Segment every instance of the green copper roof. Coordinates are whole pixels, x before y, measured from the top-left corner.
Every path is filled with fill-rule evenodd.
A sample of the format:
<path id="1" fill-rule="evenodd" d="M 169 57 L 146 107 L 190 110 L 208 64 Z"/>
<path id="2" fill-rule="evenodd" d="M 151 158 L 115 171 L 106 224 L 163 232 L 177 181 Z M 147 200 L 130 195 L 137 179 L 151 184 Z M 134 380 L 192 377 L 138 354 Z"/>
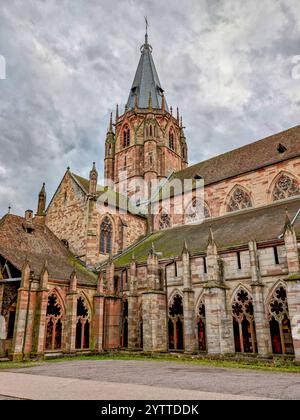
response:
<path id="1" fill-rule="evenodd" d="M 141 48 L 141 55 L 140 59 L 127 103 L 128 109 L 133 109 L 135 106 L 135 96 L 137 96 L 137 104 L 138 108 L 148 108 L 149 102 L 149 95 L 151 92 L 152 106 L 155 110 L 161 108 L 162 104 L 162 98 L 163 92 L 152 56 L 152 48 L 150 44 L 148 44 L 148 36 L 146 33 L 145 40 L 145 44 Z M 167 103 L 164 104 L 167 111 L 168 111 Z"/>

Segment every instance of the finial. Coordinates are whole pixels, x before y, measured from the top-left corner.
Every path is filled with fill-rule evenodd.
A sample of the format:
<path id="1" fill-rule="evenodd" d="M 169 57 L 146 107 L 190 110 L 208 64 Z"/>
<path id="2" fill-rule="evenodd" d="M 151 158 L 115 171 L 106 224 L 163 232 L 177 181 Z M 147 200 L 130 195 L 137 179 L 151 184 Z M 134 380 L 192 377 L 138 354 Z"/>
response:
<path id="1" fill-rule="evenodd" d="M 145 33 L 145 45 L 148 45 L 148 27 L 149 25 L 148 20 L 146 16 L 144 16 L 146 28 Z"/>
<path id="2" fill-rule="evenodd" d="M 209 230 L 208 244 L 210 245 L 214 243 L 214 236 L 212 228 L 212 225 L 210 225 Z"/>
<path id="3" fill-rule="evenodd" d="M 180 120 L 179 119 L 179 109 L 177 106 L 177 118 L 178 124 Z"/>
<path id="4" fill-rule="evenodd" d="M 187 244 L 186 239 L 184 239 L 184 243 L 182 253 L 188 253 L 189 251 L 188 252 L 188 248 Z"/>
<path id="5" fill-rule="evenodd" d="M 11 204 L 9 204 L 8 209 L 8 214 L 10 214 L 11 210 Z"/>
<path id="6" fill-rule="evenodd" d="M 149 92 L 148 107 L 151 111 L 152 109 L 152 98 L 151 91 Z"/>
<path id="7" fill-rule="evenodd" d="M 162 95 L 162 102 L 161 109 L 164 114 L 165 111 L 165 97 L 163 92 Z"/>
<path id="8" fill-rule="evenodd" d="M 171 117 L 173 114 L 173 109 L 171 105 L 170 110 Z"/>
<path id="9" fill-rule="evenodd" d="M 119 106 L 117 103 L 116 108 L 116 123 L 119 118 Z"/>
<path id="10" fill-rule="evenodd" d="M 134 97 L 134 108 L 137 109 L 138 107 L 138 97 L 136 94 Z"/>
<path id="11" fill-rule="evenodd" d="M 182 115 L 180 118 L 180 127 L 183 128 L 183 124 Z"/>
<path id="12" fill-rule="evenodd" d="M 286 229 L 291 229 L 292 227 L 292 222 L 291 222 L 287 206 L 285 209 L 285 224 L 284 231 L 288 230 Z"/>
<path id="13" fill-rule="evenodd" d="M 114 131 L 113 130 L 112 119 L 112 113 L 111 111 L 110 116 L 109 131 L 110 132 Z"/>
<path id="14" fill-rule="evenodd" d="M 68 166 L 67 169 L 67 171 L 70 171 L 70 166 Z"/>

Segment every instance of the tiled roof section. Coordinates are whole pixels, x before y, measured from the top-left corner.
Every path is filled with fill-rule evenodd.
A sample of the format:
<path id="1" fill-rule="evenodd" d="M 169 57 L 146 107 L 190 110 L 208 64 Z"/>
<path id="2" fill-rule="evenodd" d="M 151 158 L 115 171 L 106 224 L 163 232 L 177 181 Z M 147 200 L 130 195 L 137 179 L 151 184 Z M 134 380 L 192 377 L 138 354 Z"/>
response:
<path id="1" fill-rule="evenodd" d="M 138 262 L 142 263 L 146 262 L 148 254 L 153 243 L 156 251 L 163 254 L 158 258 L 163 258 L 178 257 L 181 253 L 185 239 L 189 250 L 192 254 L 206 252 L 210 224 L 219 250 L 223 250 L 247 246 L 250 240 L 255 240 L 259 243 L 276 240 L 283 231 L 285 223 L 285 212 L 287 206 L 291 219 L 295 216 L 300 206 L 300 198 L 288 200 L 260 208 L 244 210 L 221 217 L 213 219 L 207 219 L 201 224 L 186 225 L 157 232 L 147 237 L 140 244 L 117 257 L 114 262 L 117 267 L 119 267 L 130 264 L 131 258 L 133 253 Z M 296 221 L 294 225 L 297 235 L 300 235 L 300 216 Z"/>
<path id="2" fill-rule="evenodd" d="M 172 178 L 185 179 L 191 179 L 198 175 L 204 178 L 205 185 L 207 185 L 232 177 L 292 158 L 300 155 L 300 125 L 258 141 L 252 143 L 202 162 L 198 163 L 174 174 Z"/>
<path id="3" fill-rule="evenodd" d="M 19 270 L 21 270 L 26 257 L 29 262 L 30 267 L 34 272 L 35 276 L 39 276 L 46 260 L 48 261 L 49 279 L 69 281 L 71 274 L 75 267 L 79 284 L 87 284 L 96 285 L 97 279 L 96 275 L 84 267 L 62 243 L 46 226 L 33 222 L 34 229 L 31 233 L 27 233 L 23 227 L 25 219 L 19 216 L 8 214 L 0 220 L 0 254 Z"/>
<path id="4" fill-rule="evenodd" d="M 149 93 L 151 93 L 152 103 L 153 108 L 159 109 L 162 105 L 162 96 L 163 90 L 161 86 L 152 56 L 152 49 L 147 40 L 141 49 L 141 55 L 135 76 L 130 92 L 127 103 L 128 109 L 133 109 L 135 106 L 135 97 L 137 97 L 137 102 L 138 108 L 148 108 L 149 100 Z M 167 102 L 165 102 L 166 111 L 168 109 Z"/>

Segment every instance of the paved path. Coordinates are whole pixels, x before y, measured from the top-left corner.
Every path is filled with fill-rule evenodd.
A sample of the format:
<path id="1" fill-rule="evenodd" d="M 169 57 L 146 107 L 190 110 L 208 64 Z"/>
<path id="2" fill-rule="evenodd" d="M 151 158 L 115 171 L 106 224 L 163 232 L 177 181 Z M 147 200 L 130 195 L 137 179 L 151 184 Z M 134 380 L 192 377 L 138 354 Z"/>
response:
<path id="1" fill-rule="evenodd" d="M 95 399 L 100 400 L 125 399 L 152 399 L 179 400 L 191 399 L 195 400 L 212 399 L 300 399 L 300 374 L 259 371 L 208 367 L 172 362 L 100 360 L 96 361 L 85 360 L 87 361 L 71 361 L 55 363 L 46 363 L 40 366 L 14 370 L 0 371 L 0 395 L 16 398 L 35 399 Z"/>

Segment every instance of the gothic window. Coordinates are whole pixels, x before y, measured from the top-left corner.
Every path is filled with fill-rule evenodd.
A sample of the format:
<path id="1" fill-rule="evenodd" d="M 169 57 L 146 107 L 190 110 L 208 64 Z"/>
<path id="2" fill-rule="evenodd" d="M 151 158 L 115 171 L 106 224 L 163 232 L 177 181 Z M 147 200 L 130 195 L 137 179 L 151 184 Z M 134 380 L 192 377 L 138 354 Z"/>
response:
<path id="1" fill-rule="evenodd" d="M 185 219 L 186 223 L 195 223 L 203 221 L 203 218 L 207 218 L 210 217 L 209 209 L 208 208 L 206 204 L 201 201 L 194 198 L 187 208 L 185 214 Z"/>
<path id="2" fill-rule="evenodd" d="M 112 233 L 113 231 L 111 222 L 109 218 L 105 217 L 101 224 L 100 229 L 100 253 L 104 254 L 108 254 L 111 252 L 112 246 Z"/>
<path id="3" fill-rule="evenodd" d="M 63 316 L 63 313 L 61 305 L 56 294 L 52 293 L 48 298 L 48 302 L 46 316 L 46 345 L 45 343 L 46 350 L 57 350 L 61 349 L 62 345 Z"/>
<path id="4" fill-rule="evenodd" d="M 123 148 L 129 147 L 130 143 L 130 128 L 126 125 L 123 130 Z"/>
<path id="5" fill-rule="evenodd" d="M 169 349 L 178 350 L 183 350 L 184 346 L 183 329 L 183 306 L 182 297 L 177 293 L 173 298 L 172 303 L 169 308 L 168 332 L 169 340 Z"/>
<path id="6" fill-rule="evenodd" d="M 252 202 L 250 196 L 244 189 L 240 187 L 236 187 L 232 193 L 229 199 L 227 206 L 227 212 L 231 212 L 244 209 L 252 207 Z"/>
<path id="7" fill-rule="evenodd" d="M 169 132 L 169 146 L 173 151 L 174 149 L 174 133 L 172 127 Z"/>
<path id="8" fill-rule="evenodd" d="M 300 194 L 300 187 L 298 183 L 295 179 L 291 177 L 286 174 L 281 174 L 278 179 L 274 187 L 272 195 L 274 201 L 280 200 L 295 196 Z"/>
<path id="9" fill-rule="evenodd" d="M 197 319 L 196 317 L 197 327 L 198 344 L 200 352 L 201 351 L 206 351 L 206 319 L 205 306 L 203 302 L 204 301 L 201 301 L 198 308 Z"/>
<path id="10" fill-rule="evenodd" d="M 128 301 L 129 300 L 125 299 L 123 301 L 123 320 L 122 331 L 121 344 L 123 348 L 127 348 L 128 346 Z"/>
<path id="11" fill-rule="evenodd" d="M 166 229 L 171 227 L 171 220 L 169 214 L 164 210 L 162 210 L 159 219 L 159 229 Z"/>
<path id="12" fill-rule="evenodd" d="M 291 330 L 287 298 L 286 291 L 283 286 L 279 286 L 273 293 L 269 302 L 268 309 L 268 317 L 270 329 L 272 344 L 273 353 L 278 354 L 293 354 L 294 352 Z"/>
<path id="13" fill-rule="evenodd" d="M 88 349 L 90 345 L 89 342 L 90 328 L 90 324 L 89 311 L 88 311 L 86 303 L 83 297 L 79 297 L 77 300 L 77 312 L 76 335 L 76 341 L 75 348 L 78 349 Z"/>
<path id="14" fill-rule="evenodd" d="M 257 351 L 256 340 L 255 327 L 254 316 L 253 303 L 252 298 L 246 290 L 240 289 L 236 294 L 232 305 L 233 327 L 234 332 L 235 350 L 237 352 L 243 352 L 254 353 Z"/>

